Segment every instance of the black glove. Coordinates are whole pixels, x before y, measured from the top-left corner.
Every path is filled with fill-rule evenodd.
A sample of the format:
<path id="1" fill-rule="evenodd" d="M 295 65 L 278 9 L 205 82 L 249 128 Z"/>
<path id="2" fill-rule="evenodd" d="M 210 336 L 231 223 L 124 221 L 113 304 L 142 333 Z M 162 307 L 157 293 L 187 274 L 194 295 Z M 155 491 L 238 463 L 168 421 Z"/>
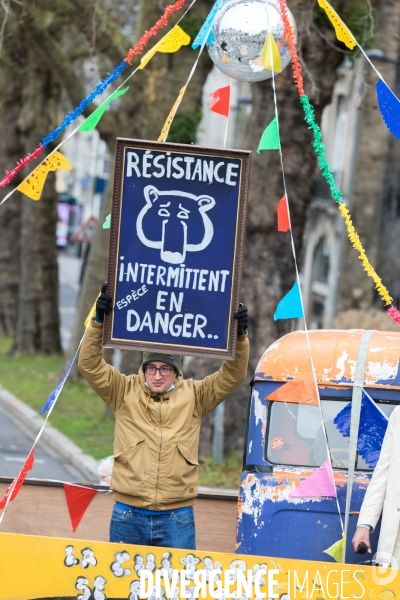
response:
<path id="1" fill-rule="evenodd" d="M 246 333 L 247 333 L 249 319 L 248 318 L 248 309 L 245 305 L 241 304 L 238 310 L 234 315 L 234 318 L 238 320 L 238 329 L 237 331 L 238 335 L 242 335 Z"/>
<path id="2" fill-rule="evenodd" d="M 104 322 L 104 313 L 109 314 L 112 310 L 112 300 L 110 295 L 106 293 L 107 283 L 105 283 L 101 289 L 101 293 L 96 302 L 96 316 L 100 322 Z"/>

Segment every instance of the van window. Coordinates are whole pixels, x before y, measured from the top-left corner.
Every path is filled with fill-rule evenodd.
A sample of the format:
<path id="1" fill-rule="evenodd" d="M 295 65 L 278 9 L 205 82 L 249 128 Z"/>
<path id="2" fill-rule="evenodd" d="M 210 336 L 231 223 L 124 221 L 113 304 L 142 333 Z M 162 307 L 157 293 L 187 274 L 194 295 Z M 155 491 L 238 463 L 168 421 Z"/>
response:
<path id="1" fill-rule="evenodd" d="M 321 423 L 321 415 L 319 407 L 292 403 L 276 402 L 269 402 L 268 431 L 265 455 L 267 460 L 272 464 L 312 467 L 318 467 L 325 461 L 327 457 L 325 440 Z M 347 470 L 348 464 L 349 438 L 343 436 L 333 423 L 335 417 L 351 399 L 332 400 L 321 399 L 321 405 L 333 467 Z M 379 403 L 379 407 L 389 417 L 397 404 Z M 356 469 L 368 471 L 372 470 L 361 457 L 358 457 Z"/>

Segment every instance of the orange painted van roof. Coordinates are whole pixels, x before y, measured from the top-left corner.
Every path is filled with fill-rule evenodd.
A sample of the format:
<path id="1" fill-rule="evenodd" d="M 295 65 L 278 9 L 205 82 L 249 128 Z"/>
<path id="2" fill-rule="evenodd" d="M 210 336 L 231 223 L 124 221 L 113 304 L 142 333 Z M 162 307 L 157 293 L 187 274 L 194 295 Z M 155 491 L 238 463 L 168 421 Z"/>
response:
<path id="1" fill-rule="evenodd" d="M 364 330 L 356 329 L 352 330 L 315 330 L 309 332 L 311 352 L 318 382 L 327 386 L 345 386 L 353 383 L 354 371 L 358 353 L 359 343 Z M 291 379 L 311 368 L 310 356 L 305 331 L 297 331 L 289 334 L 276 341 L 265 351 L 256 368 L 254 379 L 259 380 L 284 381 Z M 399 371 L 400 349 L 400 333 L 376 331 L 372 336 L 369 346 L 364 385 L 368 387 L 395 389 L 400 389 L 400 375 Z"/>

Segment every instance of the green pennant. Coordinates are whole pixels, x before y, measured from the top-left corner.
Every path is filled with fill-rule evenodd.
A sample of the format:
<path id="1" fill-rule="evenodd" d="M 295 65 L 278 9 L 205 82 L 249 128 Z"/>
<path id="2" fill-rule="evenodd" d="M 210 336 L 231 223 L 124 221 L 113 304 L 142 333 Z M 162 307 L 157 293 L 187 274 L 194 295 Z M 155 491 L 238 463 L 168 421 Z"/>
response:
<path id="1" fill-rule="evenodd" d="M 124 89 L 115 91 L 101 106 L 100 106 L 82 123 L 78 129 L 78 131 L 88 132 L 94 130 L 99 122 L 105 111 L 110 103 L 115 99 L 125 94 L 129 90 L 129 86 Z"/>
<path id="2" fill-rule="evenodd" d="M 111 225 L 111 213 L 108 215 L 107 215 L 106 219 L 102 226 L 103 229 L 110 229 Z"/>
<path id="3" fill-rule="evenodd" d="M 267 127 L 263 133 L 258 146 L 257 152 L 259 155 L 261 150 L 280 150 L 280 141 L 278 125 L 276 116 Z"/>

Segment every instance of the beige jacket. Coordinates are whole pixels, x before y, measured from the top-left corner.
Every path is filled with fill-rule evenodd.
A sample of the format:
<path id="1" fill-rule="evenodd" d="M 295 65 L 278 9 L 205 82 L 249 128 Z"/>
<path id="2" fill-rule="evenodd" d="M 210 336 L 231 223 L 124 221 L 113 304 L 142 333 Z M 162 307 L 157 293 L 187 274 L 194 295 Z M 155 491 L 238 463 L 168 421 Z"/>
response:
<path id="1" fill-rule="evenodd" d="M 234 361 L 224 361 L 219 371 L 201 381 L 185 380 L 180 376 L 176 378 L 174 389 L 161 395 L 154 394 L 147 388 L 142 370 L 136 375 L 125 376 L 103 360 L 102 325 L 92 321 L 85 334 L 79 358 L 79 369 L 92 387 L 115 413 L 114 465 L 111 484 L 115 500 L 134 506 L 157 510 L 163 510 L 192 504 L 197 494 L 198 476 L 198 449 L 201 420 L 239 386 L 245 379 L 248 365 L 249 345 L 247 335 L 238 337 L 236 357 Z"/>
<path id="2" fill-rule="evenodd" d="M 399 533 L 400 511 L 400 407 L 396 407 L 390 416 L 379 459 L 368 487 L 359 515 L 358 524 L 368 524 L 374 529 L 382 514 L 382 521 L 377 553 L 377 562 L 390 564 L 392 555 L 400 562 L 400 558 L 394 551 Z"/>

